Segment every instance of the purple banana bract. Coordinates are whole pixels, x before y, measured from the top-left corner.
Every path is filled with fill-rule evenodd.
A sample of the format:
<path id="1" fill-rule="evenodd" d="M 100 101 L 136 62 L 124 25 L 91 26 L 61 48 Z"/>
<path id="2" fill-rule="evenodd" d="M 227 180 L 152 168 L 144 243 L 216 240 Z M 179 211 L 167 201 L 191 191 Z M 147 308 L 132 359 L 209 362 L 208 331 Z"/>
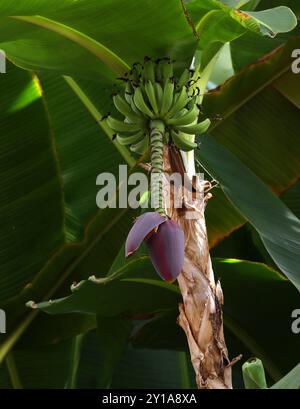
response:
<path id="1" fill-rule="evenodd" d="M 125 248 L 125 256 L 128 257 L 134 253 L 139 247 L 145 238 L 153 231 L 158 228 L 159 225 L 165 222 L 167 218 L 162 216 L 156 212 L 147 212 L 138 217 L 136 220 L 127 237 Z"/>
<path id="2" fill-rule="evenodd" d="M 151 260 L 158 274 L 166 281 L 171 282 L 175 280 L 182 270 L 184 259 L 184 234 L 182 230 L 176 222 L 160 215 L 156 212 L 149 212 L 143 214 L 137 219 L 129 233 L 126 241 L 125 252 L 126 257 L 132 255 L 139 247 L 143 240 L 146 242 Z"/>

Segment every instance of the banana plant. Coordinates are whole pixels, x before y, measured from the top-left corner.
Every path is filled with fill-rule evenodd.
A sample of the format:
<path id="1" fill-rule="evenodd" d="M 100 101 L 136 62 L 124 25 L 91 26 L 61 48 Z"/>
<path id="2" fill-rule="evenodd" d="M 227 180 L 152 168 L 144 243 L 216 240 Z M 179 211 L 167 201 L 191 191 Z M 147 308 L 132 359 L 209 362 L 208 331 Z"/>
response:
<path id="1" fill-rule="evenodd" d="M 126 244 L 126 256 L 133 254 L 144 238 L 154 266 L 159 274 L 167 281 L 178 279 L 184 302 L 180 307 L 179 323 L 186 333 L 190 348 L 191 358 L 196 374 L 198 388 L 231 388 L 230 373 L 231 369 L 223 335 L 221 310 L 222 300 L 222 291 L 219 283 L 215 286 L 208 250 L 207 239 L 202 240 L 205 228 L 203 211 L 207 197 L 195 203 L 189 202 L 185 192 L 178 213 L 172 201 L 167 209 L 164 201 L 163 192 L 167 187 L 163 179 L 163 172 L 173 173 L 180 171 L 193 176 L 194 165 L 193 160 L 186 158 L 189 169 L 185 167 L 179 151 L 188 152 L 196 148 L 195 135 L 206 132 L 210 124 L 209 118 L 198 123 L 201 100 L 199 78 L 199 68 L 192 70 L 185 69 L 178 79 L 174 75 L 173 65 L 170 58 L 167 57 L 154 61 L 146 57 L 144 65 L 136 64 L 125 78 L 126 86 L 124 97 L 117 95 L 113 97 L 116 108 L 124 117 L 123 122 L 108 116 L 107 122 L 122 143 L 130 145 L 131 150 L 142 155 L 150 148 L 151 186 L 151 197 L 154 202 L 154 212 L 146 213 L 138 218 L 129 234 Z M 189 220 L 186 214 L 194 208 L 197 215 L 196 220 Z"/>
<path id="2" fill-rule="evenodd" d="M 41 210 L 41 198 L 30 185 L 30 177 L 24 179 L 32 193 L 28 206 L 25 193 L 22 200 L 9 191 L 3 206 L 3 219 L 8 218 L 1 237 L 13 239 L 22 227 L 28 236 L 34 231 L 34 243 L 13 260 L 14 249 L 25 248 L 25 243 L 4 246 L 3 263 L 13 273 L 10 280 L 5 270 L 1 275 L 1 306 L 9 318 L 7 335 L 0 347 L 0 362 L 5 362 L 8 376 L 16 388 L 23 382 L 18 375 L 18 352 L 30 339 L 30 332 L 41 334 L 46 327 L 47 336 L 57 341 L 57 328 L 64 327 L 63 341 L 70 354 L 63 352 L 65 367 L 60 376 L 74 386 L 82 343 L 80 334 L 98 326 L 98 336 L 108 353 L 104 359 L 101 386 L 111 386 L 113 372 L 131 335 L 131 325 L 124 325 L 124 319 L 133 321 L 156 317 L 179 308 L 178 322 L 185 334 L 198 389 L 232 388 L 232 367 L 240 358 L 229 357 L 223 330 L 223 293 L 220 281 L 215 279 L 207 231 L 214 232 L 204 214 L 210 205 L 215 180 L 223 190 L 215 196 L 227 219 L 218 223 L 214 244 L 248 221 L 255 229 L 263 244 L 258 248 L 269 251 L 271 269 L 279 269 L 299 291 L 300 282 L 296 267 L 299 257 L 297 232 L 300 226 L 299 219 L 260 180 L 260 167 L 249 170 L 244 164 L 248 153 L 245 149 L 237 159 L 229 141 L 214 141 L 220 126 L 225 130 L 226 122 L 212 114 L 211 102 L 218 98 L 218 113 L 227 117 L 270 81 L 299 109 L 298 99 L 285 84 L 291 49 L 299 39 L 284 37 L 283 47 L 248 69 L 237 74 L 220 88 L 205 95 L 209 84 L 213 82 L 224 49 L 232 60 L 231 43 L 256 36 L 257 42 L 294 30 L 298 20 L 289 8 L 281 6 L 266 10 L 258 10 L 259 2 L 247 1 L 160 1 L 146 2 L 138 7 L 124 0 L 62 2 L 54 13 L 52 2 L 40 0 L 16 5 L 4 0 L 0 7 L 3 24 L 0 30 L 0 47 L 4 50 L 18 81 L 11 80 L 3 105 L 5 135 L 21 135 L 14 120 L 27 109 L 38 121 L 33 144 L 27 130 L 20 157 L 37 152 L 38 158 L 33 164 L 37 187 L 46 197 L 52 211 L 47 219 Z M 94 206 L 95 186 L 90 186 L 96 170 L 116 172 L 117 165 L 125 162 L 134 171 L 143 167 L 149 171 L 152 208 L 132 221 L 138 212 L 127 209 L 105 209 L 97 212 Z M 164 193 L 168 188 L 168 175 L 175 172 L 187 179 L 188 184 L 180 187 L 181 206 L 176 207 L 173 196 L 167 204 Z M 284 182 L 263 180 L 279 195 L 293 184 L 299 175 L 299 166 L 291 166 Z M 227 319 L 225 303 L 225 324 L 256 354 L 261 350 Z M 31 208 L 39 216 L 35 225 L 28 226 L 25 217 Z M 195 176 L 199 165 L 209 179 L 213 174 L 214 180 L 199 182 Z M 279 371 L 266 356 L 267 370 L 278 381 Z M 262 263 L 257 268 L 270 275 L 270 282 L 281 280 Z M 63 119 L 68 109 L 74 112 L 72 124 L 66 124 Z M 88 142 L 88 153 L 77 171 L 76 166 L 84 154 L 84 141 Z M 8 140 L 2 145 L 9 165 L 10 146 Z M 95 16 L 111 16 L 100 25 L 93 22 Z M 83 182 L 88 187 L 80 189 L 80 196 L 75 198 L 76 184 Z M 36 135 L 49 124 L 43 141 L 39 142 Z M 32 256 L 32 261 L 20 269 L 21 257 L 26 261 L 26 254 Z M 37 171 L 47 158 L 46 175 Z M 254 92 L 246 86 L 261 80 Z M 61 95 L 65 98 L 60 111 L 56 108 Z M 12 215 L 7 211 L 7 200 L 13 204 Z M 73 281 L 72 294 L 67 296 L 67 286 Z M 114 333 L 121 342 L 113 348 Z M 215 210 L 211 219 L 217 220 L 221 213 Z M 255 192 L 259 192 L 260 202 L 252 200 Z M 278 225 L 274 234 L 271 228 L 275 219 Z M 239 147 L 241 135 L 237 135 L 235 148 Z M 47 236 L 41 231 L 41 226 L 47 226 Z M 127 31 L 128 26 L 137 27 L 126 35 Z M 7 253 L 14 262 L 6 263 Z M 52 315 L 37 315 L 40 310 Z M 34 206 L 35 194 L 40 204 Z M 14 87 L 23 91 L 17 96 Z M 32 53 L 38 47 L 42 52 Z M 72 338 L 72 347 L 66 344 Z M 153 275 L 153 267 L 159 276 Z"/>

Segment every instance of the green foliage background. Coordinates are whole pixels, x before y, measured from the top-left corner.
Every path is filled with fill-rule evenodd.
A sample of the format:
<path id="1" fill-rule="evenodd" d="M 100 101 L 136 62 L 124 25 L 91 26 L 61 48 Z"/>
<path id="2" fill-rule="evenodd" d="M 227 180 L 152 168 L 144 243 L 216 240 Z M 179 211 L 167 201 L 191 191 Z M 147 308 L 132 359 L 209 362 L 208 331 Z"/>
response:
<path id="1" fill-rule="evenodd" d="M 117 145 L 101 117 L 113 109 L 110 96 L 113 89 L 121 87 L 115 78 L 146 55 L 154 57 L 171 56 L 178 70 L 190 65 L 194 52 L 200 60 L 203 78 L 210 76 L 209 86 L 215 88 L 203 98 L 204 115 L 222 117 L 201 140 L 201 148 L 196 154 L 198 167 L 219 182 L 207 207 L 207 226 L 216 277 L 221 279 L 225 296 L 224 319 L 226 338 L 231 358 L 243 352 L 243 361 L 254 355 L 263 360 L 270 385 L 279 380 L 295 366 L 294 373 L 280 382 L 277 387 L 296 387 L 300 385 L 299 354 L 299 336 L 291 332 L 291 312 L 299 307 L 300 213 L 300 138 L 300 76 L 291 72 L 291 51 L 300 47 L 300 34 L 293 15 L 287 8 L 271 10 L 267 17 L 259 11 L 279 6 L 276 1 L 229 1 L 203 0 L 185 1 L 185 11 L 179 0 L 36 0 L 17 2 L 2 0 L 0 6 L 0 48 L 6 52 L 8 60 L 7 73 L 0 76 L 0 159 L 0 306 L 7 314 L 7 335 L 0 334 L 0 387 L 30 388 L 155 387 L 195 387 L 185 337 L 175 322 L 180 295 L 177 285 L 163 283 L 156 275 L 144 250 L 128 263 L 123 260 L 123 244 L 136 212 L 129 209 L 97 209 L 95 199 L 97 191 L 96 176 L 103 171 L 117 174 L 119 164 L 127 164 L 133 169 L 137 160 L 125 148 Z M 300 11 L 297 0 L 282 0 L 279 5 L 290 7 L 299 19 Z M 234 385 L 242 388 L 241 366 L 239 362 L 234 368 Z M 235 10 L 240 6 L 251 18 L 244 19 Z M 29 299 L 39 303 L 33 310 L 25 306 Z M 88 279 L 94 275 L 102 280 Z"/>

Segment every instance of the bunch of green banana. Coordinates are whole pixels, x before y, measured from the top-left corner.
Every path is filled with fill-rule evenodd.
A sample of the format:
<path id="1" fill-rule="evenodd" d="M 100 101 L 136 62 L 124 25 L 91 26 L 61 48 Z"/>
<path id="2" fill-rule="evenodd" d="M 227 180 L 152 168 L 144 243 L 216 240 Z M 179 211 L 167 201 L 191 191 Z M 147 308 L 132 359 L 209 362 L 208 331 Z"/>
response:
<path id="1" fill-rule="evenodd" d="M 197 143 L 193 142 L 190 136 L 206 132 L 210 125 L 210 119 L 198 123 L 199 111 L 198 97 L 195 93 L 195 81 L 192 74 L 189 70 L 184 70 L 179 79 L 174 78 L 172 60 L 165 58 L 154 61 L 146 57 L 143 65 L 137 63 L 124 79 L 126 84 L 124 97 L 118 94 L 113 97 L 114 105 L 124 118 L 123 120 L 118 120 L 109 116 L 106 123 L 117 135 L 117 141 L 123 145 L 129 145 L 131 150 L 139 154 L 145 153 L 151 145 L 151 129 L 150 123 L 154 120 L 159 120 L 164 123 L 165 133 L 180 150 L 189 151 L 197 147 Z"/>

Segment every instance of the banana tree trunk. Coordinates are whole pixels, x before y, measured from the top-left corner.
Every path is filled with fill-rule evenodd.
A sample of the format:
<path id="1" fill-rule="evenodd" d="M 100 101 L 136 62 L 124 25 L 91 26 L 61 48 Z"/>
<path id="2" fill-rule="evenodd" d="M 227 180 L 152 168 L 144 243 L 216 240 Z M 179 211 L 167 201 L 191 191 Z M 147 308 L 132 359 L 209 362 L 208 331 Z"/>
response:
<path id="1" fill-rule="evenodd" d="M 209 196 L 204 194 L 205 183 L 201 183 L 199 188 L 203 190 L 203 196 L 196 201 L 187 199 L 191 196 L 183 187 L 181 196 L 184 208 L 174 208 L 174 190 L 170 194 L 171 199 L 167 206 L 167 214 L 181 226 L 185 235 L 185 260 L 183 270 L 178 279 L 183 301 L 179 306 L 179 313 L 178 322 L 186 334 L 193 366 L 195 371 L 197 386 L 201 389 L 232 389 L 231 372 L 231 366 L 224 338 L 222 309 L 223 301 L 223 295 L 220 282 L 215 283 L 209 251 L 205 220 L 205 206 Z M 187 162 L 187 169 L 184 168 L 182 159 L 178 151 L 176 160 L 174 160 L 174 152 L 166 147 L 164 151 L 165 192 L 169 188 L 168 175 L 178 172 L 182 174 L 182 168 L 186 171 L 191 185 L 194 171 L 194 162 L 193 155 Z"/>

